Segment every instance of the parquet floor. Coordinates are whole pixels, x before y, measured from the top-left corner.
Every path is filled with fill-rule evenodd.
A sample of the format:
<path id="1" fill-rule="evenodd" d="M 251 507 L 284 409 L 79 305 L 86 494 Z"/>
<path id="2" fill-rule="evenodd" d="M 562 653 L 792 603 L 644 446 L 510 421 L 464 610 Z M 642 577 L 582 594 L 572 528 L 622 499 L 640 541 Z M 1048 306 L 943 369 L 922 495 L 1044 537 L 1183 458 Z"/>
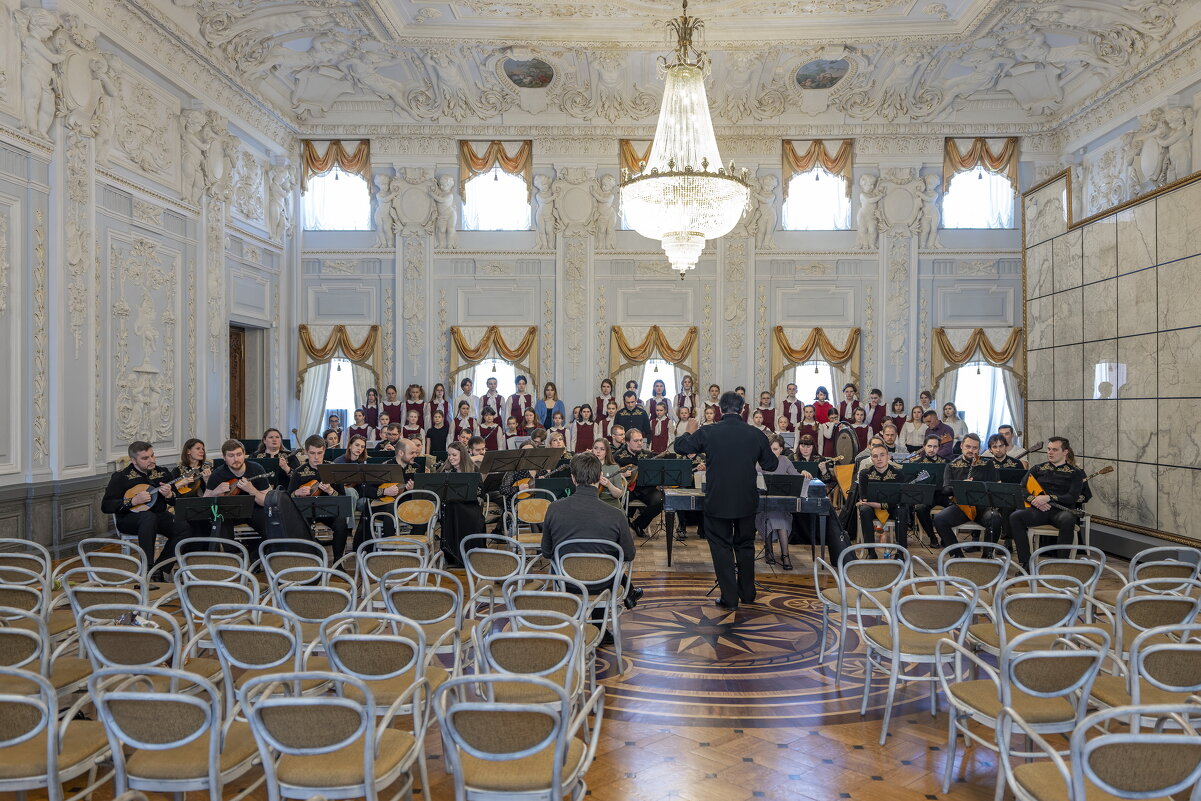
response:
<path id="1" fill-rule="evenodd" d="M 841 688 L 835 688 L 833 655 L 819 662 L 820 613 L 816 602 L 808 547 L 792 547 L 795 571 L 772 571 L 760 562 L 760 598 L 732 615 L 723 613 L 704 595 L 713 578 L 707 545 L 690 531 L 686 547 L 676 547 L 673 567 L 667 568 L 663 537 L 640 542 L 634 582 L 647 590 L 642 604 L 625 618 L 627 671 L 618 676 L 612 651 L 602 652 L 601 676 L 608 696 L 598 756 L 588 775 L 588 798 L 598 801 L 936 801 L 985 801 L 994 797 L 995 755 L 980 749 L 957 755 L 956 778 L 948 795 L 941 792 L 940 779 L 947 758 L 945 710 L 931 718 L 927 683 L 902 686 L 886 745 L 879 746 L 881 694 L 873 694 L 866 717 L 859 717 L 863 655 L 853 634 L 848 635 L 849 656 Z M 427 739 L 431 786 L 427 798 L 446 801 L 453 798 L 453 780 L 442 768 L 442 746 L 435 727 Z M 107 787 L 94 796 L 101 801 L 112 796 Z M 227 798 L 245 783 L 240 782 L 227 789 Z M 918 555 L 935 557 L 916 545 Z M 251 798 L 266 798 L 261 788 Z"/>

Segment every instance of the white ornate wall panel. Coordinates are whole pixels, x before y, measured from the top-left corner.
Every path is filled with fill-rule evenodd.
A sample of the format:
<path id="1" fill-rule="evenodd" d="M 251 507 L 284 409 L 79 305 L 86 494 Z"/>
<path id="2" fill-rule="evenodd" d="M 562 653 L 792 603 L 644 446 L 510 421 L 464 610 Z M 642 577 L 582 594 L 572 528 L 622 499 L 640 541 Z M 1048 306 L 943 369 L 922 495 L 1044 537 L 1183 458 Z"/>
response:
<path id="1" fill-rule="evenodd" d="M 23 375 L 23 356 L 27 351 L 18 345 L 23 340 L 24 309 L 29 308 L 25 301 L 24 289 L 27 283 L 25 236 L 25 212 L 21 198 L 12 195 L 0 194 L 0 332 L 11 346 L 0 350 L 0 376 L 8 389 L 8 401 L 5 405 L 5 413 L 0 422 L 0 476 L 13 475 L 21 470 L 24 427 L 21 414 L 26 402 L 21 388 L 27 385 Z"/>

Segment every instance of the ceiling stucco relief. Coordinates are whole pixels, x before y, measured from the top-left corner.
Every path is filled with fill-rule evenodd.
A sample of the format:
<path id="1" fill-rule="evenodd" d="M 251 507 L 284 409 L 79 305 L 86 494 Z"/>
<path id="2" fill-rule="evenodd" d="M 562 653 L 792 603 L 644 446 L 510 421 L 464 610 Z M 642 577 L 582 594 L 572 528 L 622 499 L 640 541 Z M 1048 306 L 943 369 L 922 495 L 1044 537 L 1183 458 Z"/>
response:
<path id="1" fill-rule="evenodd" d="M 241 82 L 293 112 L 298 123 L 377 125 L 501 123 L 569 126 L 577 123 L 650 124 L 658 109 L 661 84 L 654 59 L 666 50 L 656 23 L 677 10 L 662 0 L 613 0 L 591 3 L 462 0 L 418 3 L 401 0 L 175 0 L 159 2 L 183 36 L 190 37 Z M 738 21 L 757 20 L 758 35 L 709 43 L 714 65 L 709 80 L 715 122 L 732 126 L 749 123 L 857 125 L 868 124 L 1040 123 L 1043 128 L 1118 77 L 1153 65 L 1156 56 L 1201 18 L 1201 5 L 1179 0 L 1049 0 L 999 3 L 989 0 L 920 3 L 915 0 L 710 1 L 690 8 L 724 36 L 741 35 Z M 864 23 L 856 36 L 831 37 L 829 28 L 806 22 L 817 18 Z M 590 44 L 577 40 L 582 30 L 597 33 Z"/>

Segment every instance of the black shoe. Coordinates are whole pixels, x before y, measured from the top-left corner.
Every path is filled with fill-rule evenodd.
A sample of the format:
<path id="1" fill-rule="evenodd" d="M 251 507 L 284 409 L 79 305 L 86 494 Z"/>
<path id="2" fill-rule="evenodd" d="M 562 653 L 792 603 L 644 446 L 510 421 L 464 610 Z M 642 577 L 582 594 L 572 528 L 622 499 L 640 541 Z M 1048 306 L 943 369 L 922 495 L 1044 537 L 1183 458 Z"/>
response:
<path id="1" fill-rule="evenodd" d="M 784 570 L 789 571 L 794 569 L 789 556 L 787 555 L 781 555 L 781 563 Z"/>
<path id="2" fill-rule="evenodd" d="M 646 538 L 649 536 L 645 528 L 638 526 L 634 526 L 634 531 L 637 537 L 642 538 Z"/>
<path id="3" fill-rule="evenodd" d="M 713 603 L 720 608 L 729 611 L 734 611 L 738 609 L 738 604 L 728 605 L 721 600 L 717 598 Z"/>
<path id="4" fill-rule="evenodd" d="M 171 580 L 167 578 L 166 573 L 162 570 L 158 570 L 151 575 L 150 579 L 150 583 L 171 583 Z"/>
<path id="5" fill-rule="evenodd" d="M 773 565 L 777 564 L 777 561 L 774 555 L 773 549 L 769 547 L 766 547 L 764 553 L 764 560 L 766 564 Z"/>
<path id="6" fill-rule="evenodd" d="M 623 602 L 627 609 L 633 609 L 644 595 L 643 589 L 631 586 L 627 592 Z"/>

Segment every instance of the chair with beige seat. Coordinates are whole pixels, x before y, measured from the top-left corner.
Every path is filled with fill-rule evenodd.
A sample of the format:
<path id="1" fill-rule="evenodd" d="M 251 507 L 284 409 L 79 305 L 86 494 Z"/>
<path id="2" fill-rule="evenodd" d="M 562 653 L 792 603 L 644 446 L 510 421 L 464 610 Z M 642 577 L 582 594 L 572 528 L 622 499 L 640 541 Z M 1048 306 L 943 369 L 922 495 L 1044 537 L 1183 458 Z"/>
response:
<path id="1" fill-rule="evenodd" d="M 504 529 L 520 544 L 520 550 L 529 565 L 539 559 L 541 542 L 541 527 L 545 520 L 547 509 L 556 499 L 555 493 L 547 489 L 531 488 L 515 494 L 504 513 Z"/>
<path id="2" fill-rule="evenodd" d="M 87 659 L 66 655 L 69 649 L 78 648 L 73 639 L 68 638 L 51 651 L 51 641 L 46 629 L 45 621 L 36 613 L 9 607 L 0 607 L 0 667 L 19 669 L 33 672 L 47 679 L 56 692 L 60 701 L 64 701 L 73 693 L 84 686 L 93 666 Z M 0 694 L 12 692 L 11 679 L 0 677 Z"/>
<path id="3" fill-rule="evenodd" d="M 1071 732 L 1086 713 L 1090 689 L 1106 656 L 1109 644 L 1103 632 L 1100 643 L 1085 639 L 1083 635 L 1096 631 L 1080 625 L 1022 632 L 1005 643 L 995 669 L 967 648 L 948 639 L 940 640 L 936 649 L 940 684 L 949 705 L 947 758 L 943 778 L 943 793 L 949 793 L 958 738 L 962 737 L 966 746 L 976 744 L 993 751 L 1000 749 L 995 736 L 1002 707 L 1018 709 L 1038 734 Z M 965 662 L 984 675 L 983 679 L 961 680 L 971 669 Z M 1004 794 L 1004 781 L 998 776 L 995 799 L 1000 801 Z M 987 736 L 972 728 L 973 721 L 987 732 Z"/>
<path id="4" fill-rule="evenodd" d="M 848 587 L 856 593 L 855 616 L 860 636 L 865 646 L 866 672 L 859 715 L 866 715 L 873 677 L 878 668 L 888 673 L 888 686 L 879 744 L 885 743 L 898 682 L 905 664 L 931 666 L 929 677 L 904 676 L 907 681 L 921 680 L 930 681 L 930 709 L 932 717 L 937 714 L 937 694 L 935 684 L 939 680 L 935 662 L 954 660 L 954 654 L 938 655 L 937 643 L 946 637 L 962 647 L 977 604 L 977 588 L 967 579 L 944 577 L 908 579 L 897 584 L 891 595 L 889 607 L 885 607 L 865 588 L 855 584 L 851 573 L 847 578 Z M 882 617 L 883 623 L 864 626 L 864 616 Z"/>
<path id="5" fill-rule="evenodd" d="M 435 529 L 440 516 L 441 500 L 434 491 L 414 489 L 402 492 L 393 500 L 381 499 L 372 503 L 369 529 L 375 539 L 394 537 L 401 537 L 423 542 L 433 551 L 437 548 Z M 390 520 L 393 533 L 387 537 L 382 537 L 384 519 Z M 417 527 L 424 527 L 424 532 L 417 534 L 405 533 Z"/>
<path id="6" fill-rule="evenodd" d="M 51 554 L 46 547 L 34 541 L 18 538 L 0 537 L 0 583 L 8 583 L 9 579 L 3 569 L 7 567 L 18 567 L 35 572 L 42 576 L 44 581 L 51 579 L 53 572 L 53 564 Z"/>
<path id="7" fill-rule="evenodd" d="M 47 635 L 55 645 L 69 638 L 75 630 L 75 618 L 73 612 L 62 603 L 63 594 L 53 598 L 43 572 L 13 564 L 2 569 L 6 580 L 0 584 L 0 608 L 15 609 L 35 614 L 45 625 Z"/>
<path id="8" fill-rule="evenodd" d="M 441 567 L 440 551 L 431 564 L 428 548 L 424 542 L 401 538 L 389 538 L 381 540 L 370 540 L 362 544 L 355 555 L 356 577 L 359 582 L 359 597 L 364 599 L 365 608 L 373 608 L 380 612 L 384 607 L 380 586 L 381 577 L 389 573 L 394 573 L 393 580 L 397 580 L 406 569 L 411 570 Z"/>
<path id="9" fill-rule="evenodd" d="M 258 546 L 258 562 L 262 567 L 268 583 L 279 572 L 286 569 L 312 566 L 320 568 L 330 567 L 328 555 L 324 547 L 315 541 L 299 538 L 281 538 L 277 539 L 264 539 Z"/>
<path id="10" fill-rule="evenodd" d="M 978 609 L 991 606 L 994 591 L 997 585 L 1008 577 L 1013 564 L 1009 550 L 1002 545 L 986 542 L 965 542 L 951 545 L 940 551 L 935 568 L 931 568 L 925 561 L 916 556 L 912 557 L 912 566 L 925 570 L 932 577 L 942 577 L 960 578 L 970 582 L 977 590 Z M 937 592 L 939 587 L 932 585 L 918 585 L 916 592 Z M 979 555 L 972 555 L 972 551 L 980 551 Z M 915 578 L 919 571 L 914 570 Z"/>
<path id="11" fill-rule="evenodd" d="M 203 572 L 205 567 L 233 567 L 241 570 L 252 571 L 254 566 L 248 548 L 238 541 L 219 537 L 190 537 L 182 540 L 177 544 L 176 559 L 179 566 L 193 569 L 197 578 L 204 579 L 210 578 Z M 220 573 L 216 573 L 211 578 L 219 578 Z"/>
<path id="12" fill-rule="evenodd" d="M 188 639 L 192 639 L 207 632 L 206 616 L 210 608 L 223 605 L 251 605 L 262 603 L 262 591 L 258 581 L 251 572 L 230 566 L 202 566 L 198 567 L 182 567 L 175 572 L 174 580 L 180 605 L 180 613 L 186 625 Z M 212 642 L 203 637 L 198 644 L 202 648 L 212 648 Z"/>
<path id="13" fill-rule="evenodd" d="M 1144 704 L 1175 704 L 1188 703 L 1201 704 L 1201 647 L 1201 624 L 1158 626 L 1139 633 L 1130 645 L 1128 662 L 1118 662 L 1119 671 L 1114 675 L 1099 675 L 1093 684 L 1091 702 L 1102 708 Z M 1190 715 L 1194 719 L 1201 715 L 1201 706 L 1194 706 Z"/>
<path id="14" fill-rule="evenodd" d="M 488 613 L 494 612 L 505 581 L 526 571 L 528 562 L 524 556 L 521 543 L 512 537 L 480 533 L 464 537 L 461 542 L 461 556 L 468 581 L 467 588 L 468 596 L 467 605 L 469 609 L 481 609 L 486 601 Z"/>
<path id="15" fill-rule="evenodd" d="M 1081 583 L 1087 596 L 1092 596 L 1106 567 L 1106 556 L 1102 550 L 1093 546 L 1072 546 L 1048 545 L 1037 550 L 1031 556 L 1032 575 L 1046 577 L 1045 586 L 1054 588 L 1059 586 L 1054 577 L 1067 577 L 1075 579 Z"/>
<path id="16" fill-rule="evenodd" d="M 599 688 L 573 713 L 570 697 L 557 683 L 543 678 L 502 675 L 470 675 L 450 680 L 435 692 L 434 706 L 443 735 L 447 771 L 454 777 L 456 799 L 463 801 L 548 801 L 565 797 L 578 801 L 587 794 L 586 775 L 597 753 L 603 712 L 604 688 Z M 528 694 L 554 696 L 555 703 L 497 703 L 477 698 L 474 691 L 482 686 L 485 699 L 491 692 L 489 685 L 513 683 L 530 684 Z"/>
<path id="17" fill-rule="evenodd" d="M 307 671 L 258 677 L 247 683 L 244 690 L 248 705 L 247 714 L 261 756 L 269 799 L 308 799 L 320 794 L 328 798 L 363 798 L 367 801 L 376 801 L 387 788 L 397 785 L 389 799 L 408 797 L 412 790 L 412 770 L 423 747 L 424 734 L 392 728 L 399 702 L 381 716 L 375 715 L 376 704 L 369 685 L 353 676 Z M 311 681 L 329 682 L 335 695 L 300 696 L 295 689 Z"/>
<path id="18" fill-rule="evenodd" d="M 1181 704 L 1126 706 L 1098 711 L 1083 719 L 1072 732 L 1068 750 L 1069 760 L 1065 761 L 1018 709 L 1006 708 L 1000 717 L 1001 764 L 1016 801 L 1118 801 L 1128 799 L 1144 801 L 1201 800 L 1201 735 L 1187 720 L 1197 709 Z M 1008 745 L 1016 735 L 1023 735 L 1034 744 L 1034 753 L 1044 759 L 1014 763 Z M 1113 723 L 1130 725 L 1125 731 L 1109 732 Z M 1138 721 L 1151 721 L 1142 727 Z"/>
<path id="19" fill-rule="evenodd" d="M 66 801 L 89 797 L 93 791 L 112 777 L 112 772 L 97 779 L 99 765 L 109 757 L 110 749 L 102 726 L 98 722 L 75 719 L 82 707 L 91 701 L 85 694 L 59 718 L 57 692 L 49 681 L 39 673 L 0 665 L 0 685 L 6 688 L 0 696 L 0 793 L 16 793 L 23 798 L 27 791 L 45 789 L 50 801 L 64 801 L 63 784 L 88 773 L 88 785 L 71 795 Z"/>
<path id="20" fill-rule="evenodd" d="M 1125 659 L 1131 644 L 1137 636 L 1153 628 L 1167 626 L 1182 626 L 1195 622 L 1201 614 L 1201 580 L 1166 578 L 1147 578 L 1130 582 L 1119 591 L 1115 612 L 1110 612 L 1102 606 L 1095 607 L 1103 613 L 1092 625 L 1107 632 L 1113 645 L 1113 653 L 1118 660 Z"/>
<path id="21" fill-rule="evenodd" d="M 381 577 L 379 584 L 387 612 L 419 624 L 424 634 L 425 646 L 430 653 L 451 655 L 452 659 L 451 676 L 460 675 L 464 659 L 464 650 L 478 621 L 465 616 L 463 585 L 457 577 L 446 571 L 429 568 L 416 570 L 408 568 L 388 573 Z"/>
<path id="22" fill-rule="evenodd" d="M 836 687 L 840 687 L 844 659 L 849 618 L 855 614 L 859 590 L 852 588 L 851 583 L 869 593 L 885 608 L 891 604 L 892 593 L 896 586 L 910 575 L 910 555 L 906 549 L 896 544 L 877 543 L 852 545 L 839 554 L 837 569 L 820 557 L 814 560 L 814 583 L 822 609 L 822 630 L 819 651 L 819 662 L 823 662 L 826 649 L 831 613 L 839 615 L 839 629 L 835 675 Z M 879 614 L 875 606 L 866 612 L 874 617 Z M 874 558 L 871 554 L 877 554 L 884 558 Z M 827 576 L 823 586 L 823 574 Z"/>
<path id="23" fill-rule="evenodd" d="M 221 665 L 217 659 L 196 656 L 197 637 L 184 643 L 177 619 L 165 611 L 149 606 L 95 605 L 86 609 L 79 619 L 80 635 L 84 651 L 92 663 L 94 672 L 106 668 L 136 669 L 146 667 L 165 667 L 219 683 L 222 677 Z M 182 691 L 193 691 L 193 686 L 183 686 Z"/>
<path id="24" fill-rule="evenodd" d="M 610 540 L 579 539 L 560 542 L 554 552 L 552 565 L 554 573 L 570 577 L 585 585 L 596 608 L 604 611 L 602 627 L 612 632 L 616 661 L 619 672 L 624 673 L 623 650 L 623 639 L 620 626 L 620 617 L 625 608 L 623 603 L 629 580 L 623 552 L 619 544 Z"/>
<path id="25" fill-rule="evenodd" d="M 432 692 L 449 678 L 449 673 L 434 661 L 435 655 L 426 649 L 424 633 L 417 623 L 389 613 L 358 612 L 332 617 L 321 626 L 321 639 L 333 671 L 359 679 L 371 690 L 375 715 L 391 715 L 412 720 L 408 731 L 421 741 L 428 726 Z M 428 796 L 429 783 L 424 748 L 418 752 L 418 767 L 423 793 Z M 349 686 L 349 696 L 362 703 L 363 699 Z"/>
<path id="26" fill-rule="evenodd" d="M 540 612 L 555 612 L 569 617 L 581 628 L 584 666 L 587 672 L 589 691 L 596 689 L 596 652 L 604 638 L 609 618 L 602 612 L 598 615 L 594 615 L 599 600 L 590 598 L 586 585 L 574 578 L 558 574 L 525 574 L 508 579 L 502 588 L 506 609 L 523 612 L 518 621 L 520 626 L 533 630 L 552 630 L 563 627 L 553 619 L 540 616 Z"/>
<path id="27" fill-rule="evenodd" d="M 242 701 L 241 690 L 248 681 L 259 676 L 298 672 L 303 670 L 324 671 L 329 670 L 329 662 L 325 657 L 313 655 L 316 644 L 304 647 L 300 620 L 287 611 L 256 604 L 214 605 L 206 610 L 204 617 L 205 628 L 217 654 L 224 682 L 226 715 L 232 714 L 235 701 Z M 302 687 L 303 694 L 323 692 L 328 688 L 321 682 Z"/>
<path id="28" fill-rule="evenodd" d="M 1119 587 L 1111 589 L 1099 588 L 1092 594 L 1095 602 L 1112 610 L 1117 601 L 1117 596 L 1123 586 L 1132 581 L 1145 578 L 1172 578 L 1197 580 L 1201 578 L 1201 549 L 1177 545 L 1144 549 L 1132 557 L 1125 574 L 1107 566 L 1107 572 L 1119 581 Z"/>
<path id="29" fill-rule="evenodd" d="M 359 609 L 357 586 L 353 579 L 345 573 L 330 568 L 298 567 L 282 570 L 274 576 L 269 586 L 270 593 L 276 607 L 290 612 L 301 621 L 306 643 L 318 640 L 318 628 L 323 621 L 332 616 Z"/>
<path id="30" fill-rule="evenodd" d="M 582 628 L 573 617 L 556 612 L 542 611 L 533 616 L 523 611 L 506 610 L 496 612 L 482 619 L 472 634 L 477 673 L 537 677 L 551 680 L 564 689 L 570 698 L 582 700 L 584 691 Z M 531 685 L 494 683 L 483 688 L 489 700 L 504 703 L 556 703 L 557 696 L 546 693 Z"/>
<path id="31" fill-rule="evenodd" d="M 261 777 L 235 795 L 226 793 L 225 786 L 248 772 L 260 758 L 249 726 L 235 714 L 223 718 L 220 691 L 209 681 L 180 670 L 144 667 L 140 668 L 107 668 L 96 672 L 89 681 L 89 690 L 111 745 L 116 778 L 114 791 L 118 794 L 131 790 L 181 794 L 198 791 L 207 794 L 210 801 L 239 801 L 263 784 Z"/>
<path id="32" fill-rule="evenodd" d="M 988 621 L 970 625 L 968 632 L 969 645 L 978 650 L 998 657 L 1018 634 L 1035 633 L 1048 629 L 1075 625 L 1078 621 L 1084 598 L 1083 583 L 1069 576 L 1041 577 L 1024 575 L 1002 581 L 995 589 L 992 608 L 984 607 Z M 1032 637 L 1023 638 L 1023 647 L 1031 649 L 1044 647 L 1055 638 L 1045 635 L 1041 641 Z"/>

